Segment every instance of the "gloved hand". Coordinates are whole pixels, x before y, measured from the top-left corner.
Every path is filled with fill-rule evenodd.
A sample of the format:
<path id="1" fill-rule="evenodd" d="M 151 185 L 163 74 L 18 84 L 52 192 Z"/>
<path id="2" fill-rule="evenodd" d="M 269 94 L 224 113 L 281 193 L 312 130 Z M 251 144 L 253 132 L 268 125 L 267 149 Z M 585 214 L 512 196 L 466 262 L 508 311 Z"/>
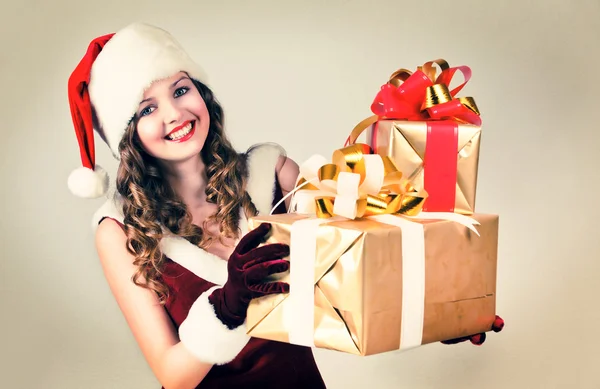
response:
<path id="1" fill-rule="evenodd" d="M 442 344 L 450 345 L 464 342 L 468 340 L 473 344 L 479 346 L 485 342 L 486 338 L 486 333 L 484 332 L 468 336 L 452 339 L 441 341 Z M 503 329 L 504 325 L 504 321 L 501 317 L 496 315 L 495 319 L 492 325 L 492 331 L 499 332 Z"/>
<path id="2" fill-rule="evenodd" d="M 272 294 L 289 292 L 289 284 L 282 282 L 264 282 L 266 277 L 273 274 L 287 271 L 290 263 L 282 258 L 289 256 L 290 250 L 287 244 L 269 244 L 260 247 L 256 247 L 264 241 L 271 228 L 271 224 L 263 223 L 255 229 L 249 232 L 241 239 L 228 260 L 228 279 L 224 286 L 213 291 L 207 299 L 213 305 L 217 316 L 228 328 L 233 329 L 239 326 L 245 321 L 247 309 L 252 299 Z"/>

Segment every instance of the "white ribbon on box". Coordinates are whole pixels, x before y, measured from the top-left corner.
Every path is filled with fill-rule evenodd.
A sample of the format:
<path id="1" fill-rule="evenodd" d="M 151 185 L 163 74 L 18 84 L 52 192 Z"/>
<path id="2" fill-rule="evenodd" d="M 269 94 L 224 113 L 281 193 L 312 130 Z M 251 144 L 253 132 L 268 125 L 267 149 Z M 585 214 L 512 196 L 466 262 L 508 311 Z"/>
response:
<path id="1" fill-rule="evenodd" d="M 315 266 L 317 255 L 317 238 L 319 225 L 333 221 L 356 218 L 356 199 L 365 193 L 372 194 L 378 192 L 384 180 L 383 164 L 378 155 L 366 155 L 367 178 L 360 185 L 360 175 L 349 172 L 340 172 L 337 181 L 325 180 L 315 183 L 320 190 L 306 190 L 298 191 L 302 186 L 319 181 L 318 170 L 328 161 L 323 157 L 315 154 L 300 167 L 300 177 L 307 179 L 279 202 L 283 202 L 288 196 L 294 195 L 290 210 L 295 209 L 295 213 L 312 215 L 307 219 L 299 220 L 293 223 L 290 230 L 290 291 L 283 312 L 284 325 L 289 335 L 289 342 L 293 344 L 314 347 L 314 318 Z M 388 214 L 365 216 L 365 218 L 402 228 L 402 322 L 399 350 L 404 350 L 421 346 L 424 324 L 425 292 L 425 241 L 423 225 L 410 219 L 455 221 L 479 235 L 475 227 L 479 222 L 462 214 L 441 212 L 421 212 L 415 216 Z M 319 196 L 335 196 L 333 217 L 327 218 L 314 217 L 316 211 L 314 199 Z"/>
<path id="2" fill-rule="evenodd" d="M 283 316 L 284 326 L 288 331 L 290 343 L 312 347 L 314 346 L 314 304 L 315 282 L 315 270 L 318 228 L 322 224 L 332 220 L 317 218 L 310 218 L 297 221 L 292 224 L 290 234 L 290 291 L 284 306 Z"/>

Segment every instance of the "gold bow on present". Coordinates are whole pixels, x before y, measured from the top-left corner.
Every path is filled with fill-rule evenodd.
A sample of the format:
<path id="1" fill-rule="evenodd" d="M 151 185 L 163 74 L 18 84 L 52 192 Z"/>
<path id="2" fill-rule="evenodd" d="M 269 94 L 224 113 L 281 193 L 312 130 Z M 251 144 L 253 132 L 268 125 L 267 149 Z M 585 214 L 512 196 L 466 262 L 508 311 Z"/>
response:
<path id="1" fill-rule="evenodd" d="M 413 217 L 419 213 L 428 194 L 423 190 L 416 190 L 403 176 L 389 157 L 372 154 L 369 145 L 357 143 L 334 151 L 331 162 L 319 155 L 314 155 L 300 166 L 300 173 L 293 194 L 292 207 L 296 213 L 314 214 L 320 218 L 328 218 L 334 216 L 340 216 L 352 219 L 383 214 L 401 214 Z"/>

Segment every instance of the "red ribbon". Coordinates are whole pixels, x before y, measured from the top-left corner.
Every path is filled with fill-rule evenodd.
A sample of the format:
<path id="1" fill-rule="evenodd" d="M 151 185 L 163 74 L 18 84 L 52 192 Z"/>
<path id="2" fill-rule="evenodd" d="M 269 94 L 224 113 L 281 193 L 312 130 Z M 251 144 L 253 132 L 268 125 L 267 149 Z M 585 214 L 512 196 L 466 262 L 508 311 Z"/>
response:
<path id="1" fill-rule="evenodd" d="M 458 99 L 454 99 L 457 93 L 464 87 L 471 77 L 471 70 L 466 65 L 443 70 L 434 82 L 422 71 L 418 70 L 408 77 L 399 87 L 389 83 L 384 84 L 375 98 L 371 106 L 371 111 L 382 119 L 425 120 L 441 120 L 452 119 L 477 125 L 481 125 L 481 117 L 466 106 Z M 422 109 L 427 93 L 427 88 L 437 84 L 449 85 L 456 71 L 461 71 L 466 79 L 462 84 L 450 91 L 451 100 L 426 109 Z"/>
<path id="2" fill-rule="evenodd" d="M 410 74 L 399 86 L 389 82 L 383 85 L 371 105 L 372 112 L 377 116 L 377 120 L 388 119 L 415 121 L 427 121 L 428 126 L 424 162 L 424 189 L 429 193 L 423 209 L 425 211 L 454 212 L 456 192 L 458 152 L 458 122 L 481 125 L 481 120 L 473 101 L 470 105 L 467 100 L 455 98 L 456 94 L 461 91 L 471 77 L 471 69 L 465 66 L 444 69 L 435 80 L 420 69 L 411 74 L 406 70 L 397 74 Z M 429 107 L 425 106 L 428 89 L 436 84 L 442 84 L 446 89 L 457 71 L 463 72 L 464 82 L 449 92 L 449 96 L 442 96 L 450 100 L 439 104 L 434 97 L 433 101 L 434 105 Z M 361 128 L 356 128 L 345 143 L 349 143 L 352 138 L 357 138 Z M 431 73 L 430 62 L 424 68 L 426 72 Z M 376 149 L 376 139 L 372 139 L 373 148 Z"/>
<path id="3" fill-rule="evenodd" d="M 427 123 L 427 136 L 423 167 L 424 169 L 424 188 L 427 192 L 428 196 L 423 206 L 423 211 L 438 212 L 454 212 L 456 192 L 457 172 L 457 167 L 458 123 L 451 121 L 431 121 Z"/>

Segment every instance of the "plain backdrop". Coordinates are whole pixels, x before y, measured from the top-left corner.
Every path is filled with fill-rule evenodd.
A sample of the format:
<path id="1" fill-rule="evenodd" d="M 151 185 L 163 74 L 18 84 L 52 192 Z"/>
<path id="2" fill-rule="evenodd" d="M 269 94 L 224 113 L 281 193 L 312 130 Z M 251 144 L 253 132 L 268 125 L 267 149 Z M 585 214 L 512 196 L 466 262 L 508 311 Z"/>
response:
<path id="1" fill-rule="evenodd" d="M 600 2 L 596 0 L 414 1 L 337 0 L 281 1 L 133 1 L 15 0 L 2 2 L 0 14 L 0 179 L 1 299 L 0 388 L 160 388 L 142 356 L 108 288 L 97 259 L 90 224 L 92 213 L 104 200 L 82 200 L 68 193 L 66 177 L 80 162 L 67 99 L 67 80 L 92 39 L 138 20 L 155 24 L 172 32 L 209 74 L 212 87 L 225 108 L 227 129 L 237 149 L 242 150 L 254 142 L 273 141 L 282 144 L 294 160 L 301 162 L 316 152 L 326 156 L 341 145 L 354 125 L 369 115 L 370 102 L 390 74 L 400 67 L 414 69 L 428 60 L 444 58 L 452 65 L 469 65 L 474 75 L 460 96 L 473 96 L 482 111 L 483 129 L 476 211 L 500 214 L 497 311 L 507 322 L 502 333 L 490 333 L 484 346 L 431 344 L 403 353 L 392 353 L 364 358 L 330 351 L 315 350 L 317 360 L 329 388 L 417 389 L 600 388 L 600 343 L 597 330 L 600 318 L 600 245 L 598 196 L 600 191 L 599 79 Z M 106 146 L 98 140 L 98 162 L 114 175 L 116 164 Z"/>

